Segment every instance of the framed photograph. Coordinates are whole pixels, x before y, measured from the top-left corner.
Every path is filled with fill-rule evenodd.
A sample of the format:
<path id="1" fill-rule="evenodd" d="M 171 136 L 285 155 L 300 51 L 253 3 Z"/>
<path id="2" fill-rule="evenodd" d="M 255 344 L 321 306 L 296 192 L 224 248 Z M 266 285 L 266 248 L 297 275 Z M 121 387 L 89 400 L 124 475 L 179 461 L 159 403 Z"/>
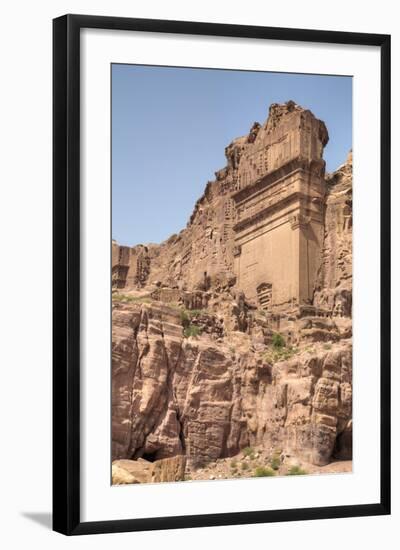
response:
<path id="1" fill-rule="evenodd" d="M 68 15 L 54 19 L 54 510 L 54 530 L 68 535 L 390 514 L 390 36 L 384 35 L 188 22 Z"/>

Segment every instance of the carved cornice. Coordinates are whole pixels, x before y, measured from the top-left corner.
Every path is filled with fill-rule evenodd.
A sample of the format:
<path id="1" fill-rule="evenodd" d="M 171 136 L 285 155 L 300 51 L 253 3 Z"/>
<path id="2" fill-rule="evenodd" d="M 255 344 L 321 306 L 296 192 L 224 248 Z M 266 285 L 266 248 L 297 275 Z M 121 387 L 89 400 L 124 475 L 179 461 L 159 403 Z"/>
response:
<path id="1" fill-rule="evenodd" d="M 279 180 L 297 171 L 302 170 L 316 175 L 322 177 L 324 172 L 325 164 L 324 160 L 318 161 L 313 160 L 311 161 L 301 158 L 293 159 L 279 168 L 267 174 L 253 183 L 233 193 L 232 198 L 236 203 L 240 203 L 248 197 L 257 193 L 263 189 L 273 184 Z"/>
<path id="2" fill-rule="evenodd" d="M 265 207 L 254 214 L 242 219 L 233 226 L 233 230 L 237 232 L 241 231 L 256 224 L 269 217 L 273 214 L 274 211 L 278 211 L 292 203 L 297 203 L 299 208 L 303 209 L 309 197 L 300 192 L 297 191 L 288 195 L 271 205 Z M 307 225 L 311 220 L 311 216 L 305 216 L 302 212 L 300 221 L 293 219 L 299 216 L 295 215 L 291 217 L 290 222 L 294 224 L 299 223 L 305 226 L 307 218 Z M 293 229 L 296 228 L 292 226 Z"/>

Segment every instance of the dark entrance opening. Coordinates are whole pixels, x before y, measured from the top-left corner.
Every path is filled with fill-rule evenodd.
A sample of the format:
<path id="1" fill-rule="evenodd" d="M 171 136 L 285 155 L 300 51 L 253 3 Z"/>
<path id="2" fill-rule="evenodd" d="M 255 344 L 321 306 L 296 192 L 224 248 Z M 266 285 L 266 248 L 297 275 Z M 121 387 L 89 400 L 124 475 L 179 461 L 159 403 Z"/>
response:
<path id="1" fill-rule="evenodd" d="M 332 455 L 334 459 L 335 458 L 341 460 L 352 460 L 352 425 L 351 420 L 342 432 L 337 435 L 334 448 Z"/>
<path id="2" fill-rule="evenodd" d="M 147 461 L 151 462 L 155 462 L 153 461 L 157 460 L 157 451 L 155 451 L 151 453 L 144 453 L 141 458 L 142 458 Z"/>

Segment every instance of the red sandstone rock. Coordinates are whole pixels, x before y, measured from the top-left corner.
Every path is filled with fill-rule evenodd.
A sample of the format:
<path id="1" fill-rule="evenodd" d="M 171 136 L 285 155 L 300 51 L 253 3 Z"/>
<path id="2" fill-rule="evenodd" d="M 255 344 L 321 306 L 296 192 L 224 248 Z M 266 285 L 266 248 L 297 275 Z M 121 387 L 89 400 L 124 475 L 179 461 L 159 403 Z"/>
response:
<path id="1" fill-rule="evenodd" d="M 351 458 L 352 421 L 351 366 L 352 225 L 351 220 L 352 158 L 325 179 L 322 152 L 328 138 L 325 125 L 306 110 L 291 102 L 271 106 L 269 118 L 263 125 L 254 124 L 248 135 L 233 141 L 226 149 L 227 166 L 216 173 L 216 180 L 208 183 L 186 228 L 160 245 L 121 247 L 113 241 L 113 298 L 112 427 L 112 457 L 137 462 L 140 457 L 152 462 L 186 455 L 189 469 L 235 454 L 248 445 L 274 449 L 322 467 L 334 457 Z M 175 458 L 168 479 L 182 475 L 180 459 Z M 281 350 L 272 347 L 275 333 L 282 333 L 286 345 Z"/>

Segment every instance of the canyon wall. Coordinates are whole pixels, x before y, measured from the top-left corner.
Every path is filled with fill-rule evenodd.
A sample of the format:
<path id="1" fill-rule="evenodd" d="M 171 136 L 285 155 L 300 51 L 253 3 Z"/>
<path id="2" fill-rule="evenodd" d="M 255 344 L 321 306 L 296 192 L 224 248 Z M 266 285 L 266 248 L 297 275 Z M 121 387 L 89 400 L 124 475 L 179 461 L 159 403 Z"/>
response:
<path id="1" fill-rule="evenodd" d="M 293 102 L 271 106 L 267 121 L 262 125 L 255 122 L 247 136 L 234 140 L 226 149 L 227 164 L 206 187 L 195 208 L 186 228 L 160 245 L 149 244 L 123 248 L 113 241 L 112 392 L 112 453 L 114 459 L 145 459 L 151 462 L 183 454 L 193 469 L 223 457 L 233 456 L 246 446 L 261 445 L 318 465 L 328 464 L 333 458 L 351 458 L 352 424 L 351 295 L 352 281 L 352 156 L 334 173 L 326 176 L 322 153 L 329 136 L 323 123 Z"/>
<path id="2" fill-rule="evenodd" d="M 329 350 L 321 348 L 303 351 L 287 360 L 280 361 L 273 365 L 254 349 L 251 336 L 246 334 L 233 335 L 222 342 L 214 342 L 207 338 L 189 339 L 183 337 L 180 314 L 162 306 L 120 304 L 115 306 L 113 320 L 113 458 L 145 458 L 152 461 L 185 453 L 190 464 L 198 466 L 221 457 L 233 456 L 246 446 L 260 445 L 279 448 L 312 463 L 321 465 L 329 462 L 334 453 L 339 457 L 351 457 L 351 446 L 346 432 L 351 431 L 351 344 L 347 340 L 334 343 Z"/>

